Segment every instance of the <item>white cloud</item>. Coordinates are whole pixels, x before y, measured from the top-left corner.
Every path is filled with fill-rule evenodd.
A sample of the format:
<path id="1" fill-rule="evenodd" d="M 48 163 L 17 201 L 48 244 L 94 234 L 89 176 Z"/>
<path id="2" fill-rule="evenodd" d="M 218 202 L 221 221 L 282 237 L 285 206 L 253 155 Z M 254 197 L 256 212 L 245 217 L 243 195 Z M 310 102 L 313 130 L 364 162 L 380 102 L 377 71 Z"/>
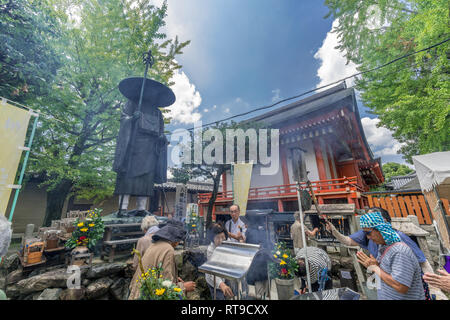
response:
<path id="1" fill-rule="evenodd" d="M 205 108 L 204 111 L 205 113 L 209 112 L 209 109 Z"/>
<path id="2" fill-rule="evenodd" d="M 339 43 L 336 33 L 331 32 L 338 24 L 338 20 L 335 20 L 332 25 L 332 29 L 328 33 L 322 45 L 313 57 L 316 59 L 321 60 L 321 65 L 317 72 L 317 76 L 321 79 L 317 87 L 319 87 L 351 75 L 357 72 L 356 65 L 352 62 L 347 63 L 346 59 L 344 56 L 345 52 L 342 52 L 335 48 Z M 354 81 L 353 78 L 346 81 L 348 85 L 352 86 Z M 328 89 L 326 88 L 322 90 Z"/>
<path id="3" fill-rule="evenodd" d="M 373 152 L 375 157 L 383 157 L 397 155 L 397 151 L 404 145 L 399 142 L 394 138 L 392 136 L 392 132 L 386 128 L 382 127 L 377 127 L 377 124 L 381 121 L 377 118 L 373 118 L 363 117 L 361 121 L 367 140 Z"/>
<path id="4" fill-rule="evenodd" d="M 272 92 L 274 95 L 272 97 L 272 102 L 276 102 L 276 101 L 280 100 L 280 94 L 281 90 L 277 88 L 278 89 L 272 90 Z"/>
<path id="5" fill-rule="evenodd" d="M 200 113 L 196 111 L 200 105 L 202 100 L 200 93 L 196 89 L 194 84 L 191 84 L 189 79 L 185 73 L 181 71 L 182 72 L 176 72 L 171 79 L 174 83 L 171 87 L 176 97 L 176 102 L 168 108 L 169 112 L 169 116 L 173 118 L 173 122 L 178 122 L 187 124 L 192 123 L 199 121 L 201 117 Z"/>
<path id="6" fill-rule="evenodd" d="M 230 112 L 230 108 L 225 108 L 225 113 L 229 113 Z"/>

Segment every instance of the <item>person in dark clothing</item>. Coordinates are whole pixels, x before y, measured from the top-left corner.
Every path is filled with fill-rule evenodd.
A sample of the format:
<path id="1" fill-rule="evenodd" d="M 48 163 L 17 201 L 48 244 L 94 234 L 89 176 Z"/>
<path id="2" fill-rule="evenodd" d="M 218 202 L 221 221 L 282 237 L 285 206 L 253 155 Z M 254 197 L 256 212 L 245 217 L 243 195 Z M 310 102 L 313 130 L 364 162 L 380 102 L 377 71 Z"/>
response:
<path id="1" fill-rule="evenodd" d="M 217 276 L 216 275 L 214 284 L 214 275 L 206 273 L 205 276 L 206 281 L 212 297 L 216 296 L 216 300 L 225 300 L 226 298 L 230 298 L 234 296 L 232 289 L 230 288 L 228 280 L 222 278 Z M 223 241 L 228 239 L 228 233 L 226 229 L 219 223 L 215 223 L 210 227 L 208 234 L 208 239 L 210 243 L 207 250 L 207 259 L 209 260 L 213 254 L 216 247 L 220 246 Z"/>
<path id="2" fill-rule="evenodd" d="M 306 229 L 305 231 L 306 235 L 312 238 L 314 238 L 319 230 L 320 226 L 319 216 L 315 214 L 309 214 L 305 216 L 308 218 L 309 218 L 310 224 L 311 222 L 312 229 L 311 231 Z"/>
<path id="3" fill-rule="evenodd" d="M 261 245 L 261 248 L 254 258 L 247 275 L 247 284 L 254 285 L 255 289 L 256 298 L 262 299 L 269 295 L 268 272 L 267 265 L 271 258 L 270 248 L 274 247 L 268 242 L 266 231 L 260 218 L 246 215 L 245 219 L 247 223 L 248 227 L 246 234 L 246 243 Z"/>

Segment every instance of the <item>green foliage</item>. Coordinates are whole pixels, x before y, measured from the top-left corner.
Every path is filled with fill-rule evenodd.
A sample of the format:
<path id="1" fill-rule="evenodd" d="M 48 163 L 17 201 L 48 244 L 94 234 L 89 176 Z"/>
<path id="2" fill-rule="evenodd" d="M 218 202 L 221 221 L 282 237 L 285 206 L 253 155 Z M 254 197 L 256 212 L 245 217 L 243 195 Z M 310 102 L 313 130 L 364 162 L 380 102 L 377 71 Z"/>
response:
<path id="1" fill-rule="evenodd" d="M 385 182 L 390 182 L 391 178 L 394 176 L 401 176 L 406 175 L 414 171 L 413 169 L 412 169 L 406 165 L 393 162 L 387 162 L 389 163 L 385 163 L 382 167 L 385 178 Z"/>
<path id="2" fill-rule="evenodd" d="M 275 246 L 272 252 L 274 258 L 277 259 L 277 262 L 269 262 L 269 272 L 272 278 L 287 279 L 291 279 L 295 277 L 295 273 L 298 269 L 298 264 L 290 249 L 288 249 L 285 242 L 278 242 Z"/>
<path id="3" fill-rule="evenodd" d="M 172 181 L 178 183 L 187 184 L 191 177 L 191 175 L 190 171 L 185 168 L 170 168 L 171 174 L 172 172 L 173 177 Z"/>
<path id="4" fill-rule="evenodd" d="M 206 218 L 206 226 L 208 229 L 212 222 L 212 215 L 213 205 L 217 196 L 221 175 L 231 168 L 231 164 L 226 162 L 226 154 L 227 150 L 226 139 L 226 130 L 241 130 L 246 131 L 249 129 L 255 129 L 257 134 L 257 141 L 259 141 L 259 129 L 263 129 L 267 127 L 262 123 L 249 122 L 243 123 L 239 123 L 232 121 L 229 123 L 217 123 L 216 126 L 206 127 L 199 131 L 192 133 L 191 142 L 186 152 L 191 152 L 191 163 L 182 163 L 182 169 L 190 173 L 194 178 L 201 177 L 211 179 L 213 183 L 213 188 L 212 195 L 209 201 Z M 202 151 L 211 146 L 216 141 L 211 139 L 204 139 L 204 133 L 211 129 L 220 132 L 219 136 L 223 137 L 222 150 L 223 158 L 219 159 L 220 163 L 215 162 L 211 164 L 205 162 L 205 157 L 202 157 L 202 163 L 194 163 L 195 157 L 194 158 L 195 141 L 202 140 Z M 244 154 L 247 162 L 249 159 L 249 144 L 247 138 L 244 147 Z M 235 145 L 233 146 L 234 158 L 236 162 L 239 149 Z M 216 150 L 217 149 L 210 149 L 212 156 L 216 156 Z M 268 139 L 268 148 L 270 152 L 270 139 Z M 267 130 L 268 137 L 270 137 L 270 131 Z M 199 137 L 200 133 L 202 137 Z"/>
<path id="5" fill-rule="evenodd" d="M 103 237 L 104 229 L 104 224 L 100 215 L 102 210 L 95 208 L 94 210 L 90 211 L 85 219 L 81 220 L 78 217 L 74 224 L 76 227 L 72 233 L 72 237 L 66 242 L 65 247 L 72 249 L 78 246 L 85 246 L 92 250 L 95 246 L 98 240 Z"/>
<path id="6" fill-rule="evenodd" d="M 45 0 L 38 1 L 24 0 L 0 0 L 0 96 L 19 102 L 23 102 L 37 95 L 47 94 L 49 85 L 61 64 L 61 59 L 57 56 L 53 45 L 56 38 L 60 36 L 56 15 L 49 2 Z"/>
<path id="7" fill-rule="evenodd" d="M 189 42 L 180 43 L 178 39 L 167 40 L 166 35 L 158 31 L 163 27 L 167 9 L 166 2 L 160 8 L 153 6 L 151 0 L 122 1 L 112 0 L 47 0 L 50 4 L 44 9 L 49 11 L 54 23 L 50 26 L 53 36 L 50 49 L 55 53 L 48 55 L 56 57 L 61 63 L 54 79 L 44 78 L 49 89 L 45 95 L 34 95 L 24 102 L 28 105 L 43 112 L 42 119 L 37 128 L 35 140 L 30 157 L 29 172 L 42 178 L 48 191 L 57 190 L 62 198 L 73 192 L 79 197 L 98 201 L 112 194 L 114 188 L 115 174 L 112 170 L 116 138 L 118 134 L 120 114 L 125 98 L 118 92 L 117 85 L 123 79 L 130 76 L 142 76 L 145 66 L 142 61 L 142 55 L 151 48 L 155 62 L 147 76 L 168 85 L 174 73 L 180 66 L 173 60 Z M 45 10 L 38 6 L 32 7 L 38 11 L 32 14 L 25 10 L 25 4 L 29 7 L 36 3 L 31 0 L 19 0 L 24 6 L 16 10 L 24 10 L 24 15 L 41 16 Z M 49 210 L 49 197 L 47 203 L 47 217 L 49 213 L 57 218 L 58 213 L 48 211 L 62 210 L 61 202 Z M 41 78 L 40 69 L 30 67 L 30 78 Z M 22 33 L 17 33 L 16 37 L 26 44 L 26 38 L 22 38 Z M 45 71 L 52 71 L 51 66 L 44 66 Z M 41 32 L 43 37 L 47 40 L 47 35 Z M 17 68 L 22 70 L 22 65 L 18 64 Z"/>
<path id="8" fill-rule="evenodd" d="M 394 132 L 393 136 L 399 141 L 406 144 L 399 150 L 410 163 L 413 155 L 450 150 L 450 106 L 448 102 L 450 98 L 449 63 L 449 41 L 442 45 L 399 61 L 379 70 L 365 74 L 356 82 L 363 101 L 380 119 L 380 124 Z M 370 0 L 366 1 L 344 0 L 325 0 L 331 15 L 340 22 L 336 30 L 340 43 L 338 48 L 345 51 L 347 59 L 357 64 L 360 71 L 371 69 L 403 55 L 422 49 L 449 38 L 449 9 L 447 0 Z"/>

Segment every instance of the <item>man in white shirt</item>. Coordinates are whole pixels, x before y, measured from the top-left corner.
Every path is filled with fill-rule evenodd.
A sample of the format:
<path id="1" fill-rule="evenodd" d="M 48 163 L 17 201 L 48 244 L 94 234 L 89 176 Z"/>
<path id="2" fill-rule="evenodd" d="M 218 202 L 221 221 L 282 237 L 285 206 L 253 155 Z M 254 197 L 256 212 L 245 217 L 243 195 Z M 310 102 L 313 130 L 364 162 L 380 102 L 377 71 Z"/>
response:
<path id="1" fill-rule="evenodd" d="M 231 219 L 229 220 L 225 223 L 225 227 L 228 233 L 229 241 L 234 242 L 245 242 L 245 238 L 246 228 L 244 223 L 240 218 L 240 207 L 236 204 L 235 204 L 230 207 L 230 211 Z"/>

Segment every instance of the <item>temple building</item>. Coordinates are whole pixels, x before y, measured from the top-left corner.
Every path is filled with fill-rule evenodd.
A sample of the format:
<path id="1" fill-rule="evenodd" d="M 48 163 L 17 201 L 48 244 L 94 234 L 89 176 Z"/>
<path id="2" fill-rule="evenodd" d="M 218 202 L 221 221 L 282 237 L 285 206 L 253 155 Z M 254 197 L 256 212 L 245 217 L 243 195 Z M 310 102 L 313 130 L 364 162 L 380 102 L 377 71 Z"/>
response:
<path id="1" fill-rule="evenodd" d="M 347 203 L 355 203 L 357 210 L 369 205 L 367 199 L 363 194 L 371 187 L 381 184 L 384 180 L 380 158 L 374 158 L 363 131 L 354 89 L 348 87 L 343 83 L 329 89 L 277 109 L 252 118 L 245 121 L 262 123 L 268 128 L 276 128 L 280 129 L 279 167 L 278 172 L 271 176 L 261 176 L 258 164 L 253 166 L 247 209 L 273 209 L 279 212 L 298 210 L 296 187 L 297 179 L 304 187 L 307 177 L 310 181 L 320 204 Z M 228 207 L 232 204 L 233 198 L 231 173 L 227 172 L 222 177 L 222 191 L 218 194 L 213 211 L 214 219 L 216 214 L 228 214 Z M 210 193 L 199 194 L 200 214 L 206 213 Z"/>

